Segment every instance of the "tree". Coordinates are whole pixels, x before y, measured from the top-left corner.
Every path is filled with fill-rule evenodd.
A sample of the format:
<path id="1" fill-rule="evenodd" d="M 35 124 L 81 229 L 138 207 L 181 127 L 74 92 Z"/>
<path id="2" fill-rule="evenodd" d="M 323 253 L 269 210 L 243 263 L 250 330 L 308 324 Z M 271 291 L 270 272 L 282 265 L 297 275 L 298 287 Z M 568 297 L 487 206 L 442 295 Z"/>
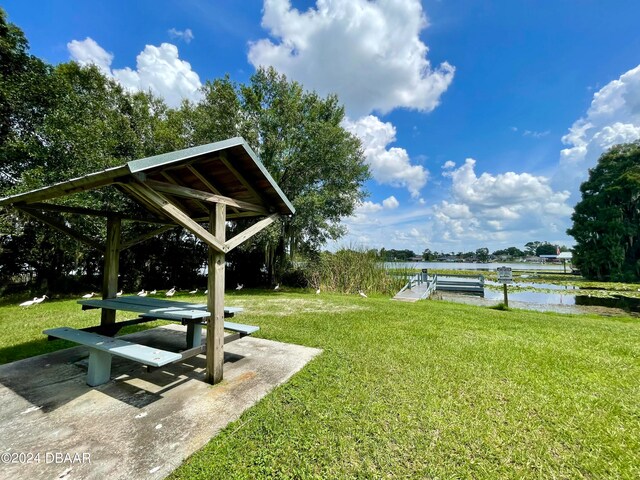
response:
<path id="1" fill-rule="evenodd" d="M 28 54 L 28 43 L 20 28 L 7 22 L 5 12 L 0 10 L 0 196 L 26 191 L 121 164 L 127 161 L 240 135 L 244 137 L 261 158 L 264 165 L 296 208 L 296 216 L 281 219 L 229 255 L 227 260 L 233 265 L 248 265 L 257 279 L 265 262 L 270 279 L 289 266 L 296 252 L 315 254 L 325 241 L 339 238 L 344 232 L 341 219 L 352 214 L 355 207 L 366 196 L 362 186 L 369 176 L 359 140 L 343 128 L 344 110 L 334 95 L 323 98 L 270 69 L 257 71 L 248 85 L 236 85 L 228 77 L 204 83 L 202 100 L 194 103 L 185 100 L 179 108 L 168 108 L 163 101 L 147 93 L 129 93 L 93 66 L 84 67 L 72 62 L 53 67 Z M 37 271 L 39 281 L 60 286 L 60 277 L 73 271 L 86 272 L 88 276 L 100 268 L 100 252 L 90 252 L 76 243 L 9 209 L 1 211 L 0 224 L 0 276 L 6 280 L 26 267 Z M 184 242 L 184 232 L 164 234 L 163 241 L 177 243 L 160 248 L 150 241 L 144 249 L 133 249 L 122 257 L 133 271 L 126 280 L 131 286 L 149 276 L 156 278 L 176 275 L 167 252 L 189 250 L 194 258 L 201 256 L 197 240 L 179 248 L 177 242 Z M 111 187 L 60 200 L 75 206 L 100 208 L 105 204 L 130 209 L 142 208 Z M 66 216 L 58 219 L 97 239 L 105 234 L 104 221 L 91 218 Z M 245 228 L 252 220 L 230 222 L 230 235 Z M 144 254 L 163 264 L 151 266 L 137 257 Z M 122 229 L 137 229 L 135 225 L 126 224 Z M 180 271 L 179 276 L 186 279 L 190 274 Z M 197 261 L 188 267 L 197 270 Z"/>
<path id="2" fill-rule="evenodd" d="M 581 186 L 582 199 L 576 206 L 572 216 L 573 226 L 566 232 L 576 240 L 574 251 L 574 261 L 584 276 L 589 279 L 638 281 L 640 275 L 640 142 L 616 145 L 603 154 L 594 168 L 589 170 L 589 178 Z"/>
<path id="3" fill-rule="evenodd" d="M 345 233 L 340 219 L 352 214 L 355 207 L 365 196 L 362 186 L 369 177 L 368 167 L 365 163 L 359 140 L 343 128 L 344 109 L 333 94 L 323 99 L 314 92 L 305 92 L 300 84 L 290 81 L 271 68 L 258 70 L 252 77 L 249 85 L 241 87 L 241 104 L 246 138 L 276 182 L 295 207 L 296 213 L 292 218 L 283 218 L 269 229 L 256 236 L 248 247 L 260 248 L 266 252 L 267 268 L 270 276 L 278 276 L 287 263 L 295 254 L 316 251 L 328 240 L 337 239 Z"/>
<path id="4" fill-rule="evenodd" d="M 427 248 L 423 251 L 422 256 L 423 260 L 426 261 L 433 261 L 438 258 L 437 257 L 436 253 L 431 251 L 431 250 Z"/>
<path id="5" fill-rule="evenodd" d="M 484 262 L 488 261 L 489 255 L 489 249 L 485 247 L 481 247 L 483 248 L 478 248 L 475 252 L 476 259 L 480 262 Z"/>
<path id="6" fill-rule="evenodd" d="M 503 249 L 494 251 L 492 255 L 496 256 L 500 256 L 519 257 L 525 256 L 525 252 L 522 251 L 516 247 L 508 247 L 507 249 Z"/>
<path id="7" fill-rule="evenodd" d="M 535 255 L 539 256 L 544 255 L 553 255 L 557 254 L 557 246 L 549 243 L 548 242 L 544 242 L 539 245 L 536 249 Z"/>
<path id="8" fill-rule="evenodd" d="M 15 25 L 7 21 L 5 11 L 0 7 L 0 194 L 17 184 L 21 175 L 32 166 L 28 160 L 39 154 L 41 143 L 37 136 L 36 131 L 50 110 L 53 100 L 49 92 L 52 71 L 51 67 L 28 53 L 28 43 L 22 31 Z"/>
<path id="9" fill-rule="evenodd" d="M 543 243 L 539 241 L 532 241 L 525 244 L 525 251 L 527 255 L 536 255 L 537 253 L 536 254 L 538 247 Z"/>

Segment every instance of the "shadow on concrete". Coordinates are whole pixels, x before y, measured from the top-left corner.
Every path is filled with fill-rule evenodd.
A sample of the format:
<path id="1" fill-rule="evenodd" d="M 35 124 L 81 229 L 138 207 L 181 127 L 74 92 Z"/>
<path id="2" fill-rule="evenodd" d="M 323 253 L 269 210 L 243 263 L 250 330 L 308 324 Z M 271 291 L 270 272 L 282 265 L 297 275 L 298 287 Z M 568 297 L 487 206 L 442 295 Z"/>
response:
<path id="1" fill-rule="evenodd" d="M 317 349 L 252 337 L 244 337 L 225 346 L 224 381 L 214 386 L 205 383 L 205 358 L 200 356 L 148 372 L 139 365 L 120 360 L 116 362 L 114 374 L 119 375 L 106 384 L 93 388 L 85 384 L 86 371 L 81 364 L 86 361 L 86 348 L 75 347 L 0 366 L 0 427 L 3 451 L 40 453 L 45 458 L 46 452 L 59 452 L 83 458 L 90 456 L 90 462 L 60 464 L 53 462 L 22 464 L 0 464 L 0 478 L 23 480 L 59 478 L 80 478 L 88 480 L 145 478 L 159 480 L 165 477 L 228 424 L 239 419 L 243 412 L 287 380 L 321 352 Z M 182 326 L 169 325 L 125 337 L 136 342 L 160 340 L 169 344 L 177 340 L 180 349 L 186 333 Z"/>
<path id="2" fill-rule="evenodd" d="M 149 369 L 140 363 L 117 356 L 112 357 L 111 379 L 108 383 L 95 387 L 86 386 L 89 352 L 87 348 L 62 340 L 55 340 L 49 343 L 46 339 L 11 348 L 18 349 L 22 346 L 32 350 L 40 344 L 50 345 L 50 349 L 56 350 L 43 355 L 18 361 L 0 366 L 0 384 L 11 390 L 43 412 L 50 412 L 79 398 L 90 390 L 94 390 L 137 408 L 143 408 L 159 400 L 169 391 L 191 380 L 205 381 L 206 359 L 205 355 L 199 355 L 159 368 Z M 140 344 L 171 351 L 178 352 L 186 348 L 185 332 L 167 329 L 150 329 L 126 336 L 127 340 Z M 244 356 L 225 351 L 224 364 L 231 364 L 242 360 Z M 60 343 L 74 346 L 58 351 Z"/>

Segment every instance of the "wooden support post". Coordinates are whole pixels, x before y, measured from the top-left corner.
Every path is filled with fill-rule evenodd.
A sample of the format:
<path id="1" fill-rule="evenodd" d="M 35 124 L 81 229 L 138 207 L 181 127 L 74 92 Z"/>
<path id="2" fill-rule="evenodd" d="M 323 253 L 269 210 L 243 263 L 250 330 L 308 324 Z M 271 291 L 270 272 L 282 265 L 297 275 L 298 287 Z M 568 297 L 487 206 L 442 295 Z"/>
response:
<path id="1" fill-rule="evenodd" d="M 504 305 L 507 309 L 508 307 L 508 298 L 507 287 L 507 283 L 504 283 L 503 286 L 504 301 Z"/>
<path id="2" fill-rule="evenodd" d="M 207 301 L 208 309 L 212 314 L 207 321 L 207 336 L 206 341 L 207 349 L 206 362 L 207 360 L 206 382 L 213 384 L 219 383 L 223 378 L 224 344 L 224 300 L 225 278 L 225 254 L 209 245 L 208 253 L 208 294 Z M 210 212 L 210 233 L 215 236 L 216 240 L 223 245 L 225 241 L 226 205 L 219 203 Z"/>
<path id="3" fill-rule="evenodd" d="M 104 267 L 102 297 L 103 299 L 116 298 L 116 294 L 118 290 L 119 257 L 120 253 L 121 229 L 121 217 L 111 216 L 107 218 L 107 231 L 106 246 L 104 256 Z M 102 308 L 101 316 L 101 325 L 107 325 L 115 323 L 116 315 L 116 310 Z"/>

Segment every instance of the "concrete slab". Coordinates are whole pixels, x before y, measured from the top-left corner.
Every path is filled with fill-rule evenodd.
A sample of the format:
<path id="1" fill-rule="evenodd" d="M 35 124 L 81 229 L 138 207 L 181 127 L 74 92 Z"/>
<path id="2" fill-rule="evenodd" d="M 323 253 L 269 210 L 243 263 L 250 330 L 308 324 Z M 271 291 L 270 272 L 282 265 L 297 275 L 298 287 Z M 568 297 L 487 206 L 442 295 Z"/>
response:
<path id="1" fill-rule="evenodd" d="M 223 428 L 277 386 L 285 382 L 322 350 L 249 337 L 244 337 L 225 346 L 224 382 L 213 387 L 204 381 L 205 359 L 203 355 L 148 372 L 141 364 L 117 357 L 113 358 L 111 381 L 96 388 L 85 385 L 88 351 L 80 346 L 0 366 L 0 478 L 23 479 L 162 479 L 181 464 L 184 459 L 202 447 Z M 122 337 L 130 341 L 176 351 L 185 348 L 186 326 L 169 325 Z"/>

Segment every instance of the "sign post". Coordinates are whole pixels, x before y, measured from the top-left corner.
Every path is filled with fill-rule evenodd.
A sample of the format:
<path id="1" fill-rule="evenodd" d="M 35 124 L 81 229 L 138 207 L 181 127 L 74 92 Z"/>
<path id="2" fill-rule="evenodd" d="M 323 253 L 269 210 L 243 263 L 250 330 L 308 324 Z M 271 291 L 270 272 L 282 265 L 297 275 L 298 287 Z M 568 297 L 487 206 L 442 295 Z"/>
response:
<path id="1" fill-rule="evenodd" d="M 507 285 L 512 283 L 513 281 L 512 271 L 511 267 L 497 267 L 498 282 L 503 284 L 504 302 L 504 306 L 508 308 L 508 300 Z"/>

